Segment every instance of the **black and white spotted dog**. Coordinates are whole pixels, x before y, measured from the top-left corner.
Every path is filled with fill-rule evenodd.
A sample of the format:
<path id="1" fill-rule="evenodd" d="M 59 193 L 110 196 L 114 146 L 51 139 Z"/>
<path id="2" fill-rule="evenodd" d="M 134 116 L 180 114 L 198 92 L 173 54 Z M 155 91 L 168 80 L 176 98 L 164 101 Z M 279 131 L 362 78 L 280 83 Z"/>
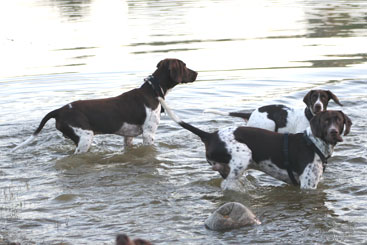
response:
<path id="1" fill-rule="evenodd" d="M 280 104 L 264 106 L 256 109 L 251 113 L 233 112 L 223 112 L 209 109 L 204 111 L 207 112 L 228 116 L 239 117 L 248 120 L 247 126 L 261 128 L 276 132 L 285 133 L 296 133 L 304 131 L 305 129 L 309 127 L 309 122 L 313 116 L 322 111 L 327 110 L 328 103 L 331 99 L 340 106 L 342 105 L 336 95 L 328 90 L 311 90 L 305 95 L 303 100 L 306 105 L 306 108 L 291 108 Z"/>
<path id="2" fill-rule="evenodd" d="M 221 129 L 212 133 L 203 131 L 181 120 L 172 112 L 163 99 L 159 98 L 162 105 L 168 114 L 173 120 L 184 128 L 199 136 L 202 141 L 205 145 L 207 160 L 214 170 L 218 171 L 225 180 L 222 183 L 222 189 L 238 189 L 238 181 L 246 169 L 256 169 L 266 173 L 275 178 L 290 184 L 298 185 L 303 189 L 315 189 L 320 181 L 326 161 L 332 154 L 335 145 L 343 140 L 341 136 L 345 126 L 345 130 L 344 135 L 349 134 L 352 123 L 348 116 L 341 111 L 323 111 L 315 115 L 310 122 L 310 127 L 301 133 L 293 134 L 283 134 L 258 128 L 248 127 L 230 127 Z"/>
<path id="3" fill-rule="evenodd" d="M 75 153 L 82 153 L 87 152 L 91 144 L 95 134 L 114 134 L 124 136 L 125 145 L 131 145 L 133 138 L 142 134 L 143 138 L 143 144 L 149 145 L 154 143 L 154 138 L 160 119 L 161 107 L 157 97 L 164 97 L 169 90 L 179 84 L 186 83 L 190 83 L 196 80 L 197 72 L 187 68 L 185 63 L 177 59 L 164 59 L 157 64 L 157 68 L 153 74 L 147 78 L 142 86 L 124 93 L 118 96 L 110 98 L 89 100 L 81 100 L 72 102 L 60 108 L 50 112 L 42 119 L 39 126 L 30 138 L 13 149 L 13 151 L 31 142 L 40 132 L 48 120 L 52 118 L 56 119 L 56 128 L 62 132 L 64 136 L 71 139 L 76 145 Z"/>

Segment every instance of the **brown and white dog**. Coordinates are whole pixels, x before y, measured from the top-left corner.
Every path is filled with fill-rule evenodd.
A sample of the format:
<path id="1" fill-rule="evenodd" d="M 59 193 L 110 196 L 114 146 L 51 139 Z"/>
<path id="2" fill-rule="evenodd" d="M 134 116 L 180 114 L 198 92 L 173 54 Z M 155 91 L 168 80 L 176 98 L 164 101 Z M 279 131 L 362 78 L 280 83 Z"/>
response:
<path id="1" fill-rule="evenodd" d="M 303 101 L 306 105 L 306 108 L 292 108 L 279 104 L 265 106 L 255 109 L 252 113 L 232 112 L 223 112 L 209 109 L 204 111 L 207 112 L 228 116 L 239 117 L 248 120 L 247 126 L 261 128 L 276 132 L 285 133 L 298 133 L 303 131 L 309 126 L 309 122 L 313 116 L 322 111 L 327 110 L 328 103 L 331 99 L 340 106 L 342 105 L 336 95 L 328 90 L 310 90 L 304 97 Z"/>
<path id="2" fill-rule="evenodd" d="M 115 134 L 124 136 L 125 145 L 132 145 L 132 138 L 142 134 L 143 138 L 143 144 L 153 144 L 156 130 L 159 124 L 160 119 L 161 107 L 157 96 L 164 97 L 167 92 L 178 84 L 183 83 L 190 83 L 196 80 L 197 72 L 187 68 L 185 63 L 177 59 L 166 59 L 158 62 L 156 71 L 146 79 L 143 85 L 139 88 L 131 90 L 116 97 L 101 99 L 75 101 L 66 105 L 47 114 L 42 120 L 39 126 L 30 138 L 13 149 L 13 151 L 31 142 L 40 132 L 48 120 L 52 118 L 56 119 L 56 128 L 63 133 L 64 136 L 71 139 L 76 145 L 75 154 L 87 152 L 91 145 L 94 134 Z"/>
<path id="3" fill-rule="evenodd" d="M 337 143 L 343 141 L 341 135 L 345 128 L 344 136 L 349 133 L 352 123 L 348 116 L 340 111 L 323 111 L 317 114 L 311 119 L 309 128 L 302 133 L 292 134 L 283 134 L 258 128 L 248 127 L 232 127 L 224 128 L 212 133 L 205 132 L 181 120 L 172 112 L 163 99 L 159 98 L 160 102 L 167 113 L 173 120 L 184 128 L 199 136 L 202 141 L 205 145 L 207 160 L 214 170 L 218 171 L 225 180 L 222 183 L 222 189 L 238 190 L 238 181 L 246 169 L 253 168 L 266 173 L 275 178 L 290 184 L 298 185 L 303 189 L 316 189 L 321 178 L 327 159 L 332 155 L 334 147 Z"/>

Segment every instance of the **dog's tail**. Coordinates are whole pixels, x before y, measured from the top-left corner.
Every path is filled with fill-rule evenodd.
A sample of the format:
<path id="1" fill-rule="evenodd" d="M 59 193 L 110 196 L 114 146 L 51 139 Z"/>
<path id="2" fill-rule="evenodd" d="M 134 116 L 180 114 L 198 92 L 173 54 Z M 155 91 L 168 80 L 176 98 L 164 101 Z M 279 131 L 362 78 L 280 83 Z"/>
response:
<path id="1" fill-rule="evenodd" d="M 168 106 L 163 98 L 159 97 L 158 98 L 158 99 L 168 115 L 171 119 L 184 128 L 188 130 L 196 135 L 200 137 L 200 139 L 204 142 L 208 139 L 211 134 L 193 126 L 183 121 L 176 115 L 173 112 Z"/>
<path id="2" fill-rule="evenodd" d="M 41 121 L 39 126 L 35 131 L 28 139 L 11 150 L 12 153 L 20 148 L 25 146 L 32 142 L 40 132 L 49 119 L 54 118 L 56 118 L 58 114 L 59 110 L 59 109 L 52 111 L 47 114 Z"/>
<path id="3" fill-rule="evenodd" d="M 204 110 L 204 113 L 210 113 L 226 116 L 238 117 L 244 119 L 246 121 L 250 118 L 251 114 L 251 113 L 232 112 L 225 112 L 211 109 L 208 109 Z"/>

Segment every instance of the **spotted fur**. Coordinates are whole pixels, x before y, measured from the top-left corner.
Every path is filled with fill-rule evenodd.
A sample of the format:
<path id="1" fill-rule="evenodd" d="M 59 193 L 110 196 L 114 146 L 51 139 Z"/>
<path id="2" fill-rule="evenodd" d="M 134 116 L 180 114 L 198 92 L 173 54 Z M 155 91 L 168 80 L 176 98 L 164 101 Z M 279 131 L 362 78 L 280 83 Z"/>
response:
<path id="1" fill-rule="evenodd" d="M 321 179 L 323 172 L 323 168 L 322 163 L 319 157 L 317 156 L 316 156 L 314 161 L 313 162 L 308 164 L 305 168 L 301 175 L 299 176 L 300 188 L 305 189 L 316 189 L 318 184 Z"/>
<path id="2" fill-rule="evenodd" d="M 223 128 L 212 133 L 205 132 L 179 119 L 171 110 L 163 99 L 159 98 L 160 102 L 167 113 L 173 120 L 184 128 L 199 136 L 205 145 L 207 161 L 211 164 L 213 169 L 219 172 L 224 179 L 221 186 L 225 190 L 239 190 L 239 179 L 247 169 L 254 169 L 259 170 L 277 179 L 285 182 L 289 184 L 293 183 L 288 173 L 282 146 L 283 146 L 284 134 L 273 132 L 259 128 L 247 127 L 233 127 Z M 311 121 L 311 129 L 308 129 L 306 133 L 289 134 L 288 139 L 289 144 L 288 151 L 288 156 L 290 167 L 295 179 L 300 183 L 300 188 L 305 189 L 316 189 L 323 173 L 323 165 L 319 156 L 308 142 L 305 137 L 312 137 L 311 141 L 317 141 L 315 146 L 325 153 L 331 154 L 333 149 L 337 142 L 340 142 L 340 136 L 343 131 L 344 125 L 347 126 L 344 135 L 349 133 L 351 125 L 351 121 L 345 114 L 340 111 L 325 111 L 317 114 Z"/>
<path id="3" fill-rule="evenodd" d="M 261 128 L 272 131 L 282 133 L 298 133 L 303 131 L 309 127 L 309 120 L 319 112 L 327 110 L 328 103 L 331 99 L 340 106 L 342 105 L 336 95 L 328 90 L 310 90 L 304 97 L 303 102 L 306 104 L 306 108 L 291 108 L 284 105 L 268 105 L 256 109 L 251 113 L 229 112 L 229 113 L 212 110 L 207 110 L 204 112 L 208 112 L 223 115 L 244 118 L 247 122 L 247 126 Z"/>

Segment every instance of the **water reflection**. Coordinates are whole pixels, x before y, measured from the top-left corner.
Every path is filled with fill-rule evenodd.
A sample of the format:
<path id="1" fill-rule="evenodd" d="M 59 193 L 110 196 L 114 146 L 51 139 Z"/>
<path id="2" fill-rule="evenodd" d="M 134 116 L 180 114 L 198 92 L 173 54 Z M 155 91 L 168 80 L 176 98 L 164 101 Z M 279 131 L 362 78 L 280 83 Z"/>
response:
<path id="1" fill-rule="evenodd" d="M 336 2 L 336 3 L 320 1 L 311 1 L 312 8 L 306 6 L 305 10 L 307 21 L 308 37 L 312 38 L 327 37 L 346 37 L 355 36 L 360 34 L 364 34 L 367 27 L 367 13 L 362 9 L 360 4 L 364 4 L 364 1 L 356 1 L 353 3 L 344 2 L 340 3 Z"/>
<path id="2" fill-rule="evenodd" d="M 116 232 L 127 231 L 135 236 L 148 235 L 157 244 L 242 244 L 273 243 L 280 237 L 284 243 L 301 244 L 348 243 L 364 243 L 367 227 L 365 223 L 366 203 L 365 198 L 366 154 L 366 66 L 367 58 L 365 1 L 327 0 L 323 1 L 265 0 L 251 1 L 229 0 L 135 0 L 19 0 L 0 2 L 0 21 L 4 24 L 0 36 L 1 69 L 0 74 L 0 184 L 0 219 L 4 221 L 0 227 L 0 245 L 3 237 L 24 243 L 96 244 L 112 243 Z M 352 132 L 337 149 L 319 190 L 309 193 L 300 192 L 263 176 L 251 180 L 245 195 L 226 197 L 220 189 L 221 180 L 206 162 L 201 142 L 163 115 L 156 139 L 156 148 L 140 147 L 141 139 L 137 139 L 137 147 L 124 152 L 121 137 L 97 136 L 93 150 L 85 155 L 73 156 L 74 146 L 56 133 L 54 124 L 50 122 L 35 142 L 18 154 L 7 153 L 10 149 L 30 135 L 46 113 L 71 101 L 115 96 L 141 85 L 144 77 L 151 74 L 159 60 L 167 57 L 180 58 L 199 72 L 198 82 L 191 84 L 178 86 L 167 97 L 171 105 L 183 119 L 210 131 L 229 125 L 243 125 L 242 121 L 202 114 L 203 109 L 248 110 L 270 103 L 283 103 L 293 106 L 303 106 L 302 98 L 307 90 L 316 88 L 329 89 L 341 98 L 343 109 L 353 120 Z M 243 202 L 262 218 L 263 225 L 226 233 L 210 233 L 203 226 L 203 220 L 217 207 L 230 200 Z"/>
<path id="3" fill-rule="evenodd" d="M 90 15 L 90 8 L 91 0 L 48 0 L 50 1 L 52 5 L 54 5 L 58 7 L 60 12 L 61 18 L 71 22 L 77 22 Z"/>
<path id="4" fill-rule="evenodd" d="M 345 67 L 350 65 L 366 63 L 367 59 L 367 54 L 341 54 L 337 55 L 326 55 L 326 57 L 330 57 L 331 58 L 335 57 L 335 59 L 313 60 L 303 61 L 306 62 L 310 62 L 312 65 L 312 67 Z"/>

